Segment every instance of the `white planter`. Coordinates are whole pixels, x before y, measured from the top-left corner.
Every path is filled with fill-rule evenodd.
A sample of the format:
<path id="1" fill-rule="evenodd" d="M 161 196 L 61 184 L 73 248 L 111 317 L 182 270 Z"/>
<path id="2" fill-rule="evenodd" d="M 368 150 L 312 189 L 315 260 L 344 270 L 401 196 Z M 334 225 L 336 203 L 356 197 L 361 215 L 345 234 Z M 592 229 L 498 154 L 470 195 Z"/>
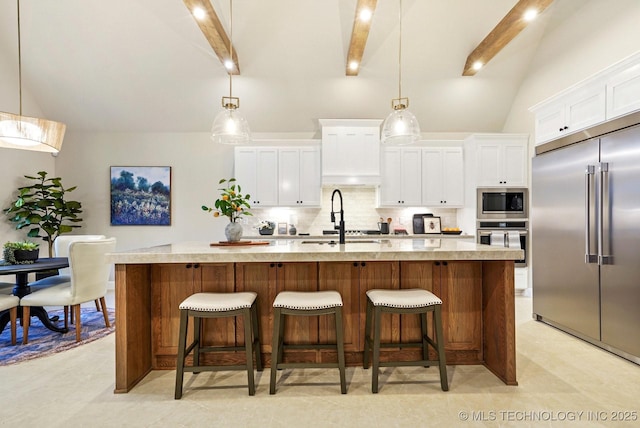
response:
<path id="1" fill-rule="evenodd" d="M 243 231 L 241 224 L 234 222 L 230 222 L 225 228 L 225 235 L 228 242 L 237 242 L 241 240 Z"/>

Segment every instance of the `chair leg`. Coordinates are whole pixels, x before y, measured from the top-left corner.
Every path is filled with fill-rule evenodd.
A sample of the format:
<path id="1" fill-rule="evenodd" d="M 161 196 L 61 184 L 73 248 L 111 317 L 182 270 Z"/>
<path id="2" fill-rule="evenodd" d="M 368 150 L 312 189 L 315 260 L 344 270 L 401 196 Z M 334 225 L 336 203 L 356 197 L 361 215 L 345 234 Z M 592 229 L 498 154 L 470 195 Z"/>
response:
<path id="1" fill-rule="evenodd" d="M 443 332 L 441 314 L 441 305 L 437 305 L 435 309 L 434 316 L 434 321 L 436 333 L 437 345 L 441 383 L 441 387 L 443 391 L 448 391 L 448 381 L 446 367 L 446 361 L 444 345 Z"/>
<path id="2" fill-rule="evenodd" d="M 99 313 L 101 310 L 101 304 L 103 309 L 105 306 L 103 299 L 97 299 L 94 301 L 96 309 Z"/>
<path id="3" fill-rule="evenodd" d="M 372 393 L 378 393 L 379 366 L 380 360 L 380 346 L 381 324 L 381 310 L 378 306 L 374 308 L 373 326 L 374 330 L 373 347 L 373 356 L 372 379 Z"/>
<path id="4" fill-rule="evenodd" d="M 261 354 L 261 346 L 259 326 L 258 319 L 258 307 L 257 302 L 254 302 L 251 309 L 251 318 L 253 334 L 254 348 L 257 370 L 259 372 L 263 371 L 262 357 Z"/>
<path id="5" fill-rule="evenodd" d="M 248 380 L 249 395 L 251 396 L 255 395 L 255 385 L 253 361 L 253 342 L 251 314 L 252 312 L 251 308 L 246 308 L 243 312 L 244 335 L 246 356 L 246 365 Z"/>
<path id="6" fill-rule="evenodd" d="M 75 316 L 76 342 L 80 342 L 81 340 L 81 317 L 80 304 L 76 305 L 72 306 L 72 310 L 75 314 Z"/>
<path id="7" fill-rule="evenodd" d="M 344 348 L 343 329 L 342 311 L 342 307 L 337 307 L 335 313 L 336 335 L 338 363 L 340 375 L 341 389 L 342 395 L 347 393 L 346 381 Z"/>
<path id="8" fill-rule="evenodd" d="M 16 345 L 16 335 L 17 313 L 17 307 L 14 307 L 10 309 L 10 313 L 11 343 L 12 345 Z"/>
<path id="9" fill-rule="evenodd" d="M 103 314 L 106 327 L 109 328 L 111 327 L 110 322 L 108 316 L 108 312 L 105 299 L 106 298 L 102 297 L 98 300 L 96 300 L 96 302 L 100 302 Z"/>
<path id="10" fill-rule="evenodd" d="M 30 324 L 30 307 L 28 306 L 23 306 L 23 315 L 22 319 L 23 331 L 23 345 L 29 344 L 28 343 L 28 332 Z"/>
<path id="11" fill-rule="evenodd" d="M 63 307 L 64 321 L 64 326 L 65 330 L 68 330 L 69 326 L 69 306 L 65 306 Z M 71 323 L 73 323 L 73 312 L 71 312 Z"/>
<path id="12" fill-rule="evenodd" d="M 372 310 L 373 306 L 371 302 L 367 296 L 367 301 L 365 323 L 365 340 L 364 344 L 363 367 L 364 369 L 368 369 L 369 365 L 369 360 L 371 349 L 371 332 Z"/>
<path id="13" fill-rule="evenodd" d="M 276 386 L 277 368 L 279 361 L 280 351 L 279 347 L 281 340 L 280 336 L 282 319 L 281 310 L 280 308 L 274 308 L 274 312 L 273 316 L 274 321 L 272 343 L 271 362 L 270 385 L 270 394 L 275 394 L 276 390 Z"/>
<path id="14" fill-rule="evenodd" d="M 175 391 L 174 398 L 176 399 L 180 399 L 182 395 L 184 371 L 184 366 L 188 320 L 188 312 L 185 310 L 180 310 L 180 321 L 179 334 L 178 349 L 176 373 Z"/>

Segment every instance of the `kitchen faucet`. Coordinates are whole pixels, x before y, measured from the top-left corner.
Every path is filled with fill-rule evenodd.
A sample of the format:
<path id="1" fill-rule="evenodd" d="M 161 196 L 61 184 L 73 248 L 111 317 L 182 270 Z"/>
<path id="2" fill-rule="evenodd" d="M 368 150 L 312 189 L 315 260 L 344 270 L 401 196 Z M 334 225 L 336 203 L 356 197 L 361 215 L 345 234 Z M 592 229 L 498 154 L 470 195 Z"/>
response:
<path id="1" fill-rule="evenodd" d="M 340 199 L 340 209 L 339 214 L 340 212 L 339 233 L 339 244 L 345 244 L 345 226 L 344 219 L 343 200 L 341 192 L 339 189 L 335 189 L 332 194 L 331 199 L 331 216 L 330 220 L 334 223 L 334 228 L 336 222 L 333 202 L 335 194 L 337 193 Z"/>

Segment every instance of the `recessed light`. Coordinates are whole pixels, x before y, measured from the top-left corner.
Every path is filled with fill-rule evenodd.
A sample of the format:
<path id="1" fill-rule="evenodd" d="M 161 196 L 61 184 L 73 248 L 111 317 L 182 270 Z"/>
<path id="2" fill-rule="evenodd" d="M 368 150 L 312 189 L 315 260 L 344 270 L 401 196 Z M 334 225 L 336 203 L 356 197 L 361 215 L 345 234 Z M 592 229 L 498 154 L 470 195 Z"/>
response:
<path id="1" fill-rule="evenodd" d="M 526 21 L 530 21 L 534 20 L 537 16 L 538 12 L 536 9 L 528 9 L 523 15 L 524 20 Z"/>
<path id="2" fill-rule="evenodd" d="M 475 70 L 479 70 L 483 67 L 483 63 L 480 61 L 476 61 L 475 63 L 474 61 L 473 68 Z"/>
<path id="3" fill-rule="evenodd" d="M 353 61 L 349 64 L 349 68 L 352 70 L 357 70 L 359 66 L 359 63 L 357 61 Z"/>
<path id="4" fill-rule="evenodd" d="M 205 18 L 206 15 L 205 10 L 199 7 L 195 7 L 192 12 L 195 18 L 199 20 L 201 20 Z"/>
<path id="5" fill-rule="evenodd" d="M 372 13 L 370 9 L 365 8 L 361 10 L 359 15 L 359 19 L 364 22 L 368 22 L 372 17 Z"/>

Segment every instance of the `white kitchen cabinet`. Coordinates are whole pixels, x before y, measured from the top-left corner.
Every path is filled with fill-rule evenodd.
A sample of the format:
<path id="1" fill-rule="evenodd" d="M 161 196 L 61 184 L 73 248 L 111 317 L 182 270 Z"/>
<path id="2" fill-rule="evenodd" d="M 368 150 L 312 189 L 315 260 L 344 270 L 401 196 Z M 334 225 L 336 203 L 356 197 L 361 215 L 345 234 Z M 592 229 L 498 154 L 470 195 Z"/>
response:
<path id="1" fill-rule="evenodd" d="M 407 148 L 393 147 L 385 147 L 382 151 L 382 171 L 380 191 L 380 206 L 417 206 L 421 205 L 421 149 L 418 147 Z"/>
<path id="2" fill-rule="evenodd" d="M 241 185 L 243 193 L 252 196 L 249 200 L 250 205 L 257 208 L 261 207 L 278 206 L 278 149 L 274 147 L 246 147 L 236 147 L 234 161 L 234 175 L 239 185 Z"/>
<path id="3" fill-rule="evenodd" d="M 474 136 L 476 159 L 476 187 L 526 187 L 528 182 L 527 168 L 528 158 L 528 139 L 527 135 L 509 134 L 480 134 Z"/>
<path id="4" fill-rule="evenodd" d="M 464 175 L 463 152 L 462 147 L 449 147 L 445 148 L 422 148 L 422 205 L 430 207 L 445 207 L 456 208 L 464 205 Z"/>
<path id="5" fill-rule="evenodd" d="M 291 148 L 278 148 L 278 201 L 280 206 L 320 206 L 321 202 L 320 147 L 291 147 Z"/>
<path id="6" fill-rule="evenodd" d="M 380 184 L 380 128 L 381 120 L 357 120 L 321 119 L 320 123 L 322 127 L 322 185 L 376 185 Z"/>
<path id="7" fill-rule="evenodd" d="M 606 121 L 605 100 L 605 84 L 599 80 L 582 87 L 574 89 L 571 93 L 535 110 L 535 143 L 538 145 L 579 131 L 602 122 Z"/>
<path id="8" fill-rule="evenodd" d="M 606 116 L 607 120 L 615 118 L 632 112 L 640 109 L 640 58 L 629 61 L 609 78 L 606 84 Z"/>

